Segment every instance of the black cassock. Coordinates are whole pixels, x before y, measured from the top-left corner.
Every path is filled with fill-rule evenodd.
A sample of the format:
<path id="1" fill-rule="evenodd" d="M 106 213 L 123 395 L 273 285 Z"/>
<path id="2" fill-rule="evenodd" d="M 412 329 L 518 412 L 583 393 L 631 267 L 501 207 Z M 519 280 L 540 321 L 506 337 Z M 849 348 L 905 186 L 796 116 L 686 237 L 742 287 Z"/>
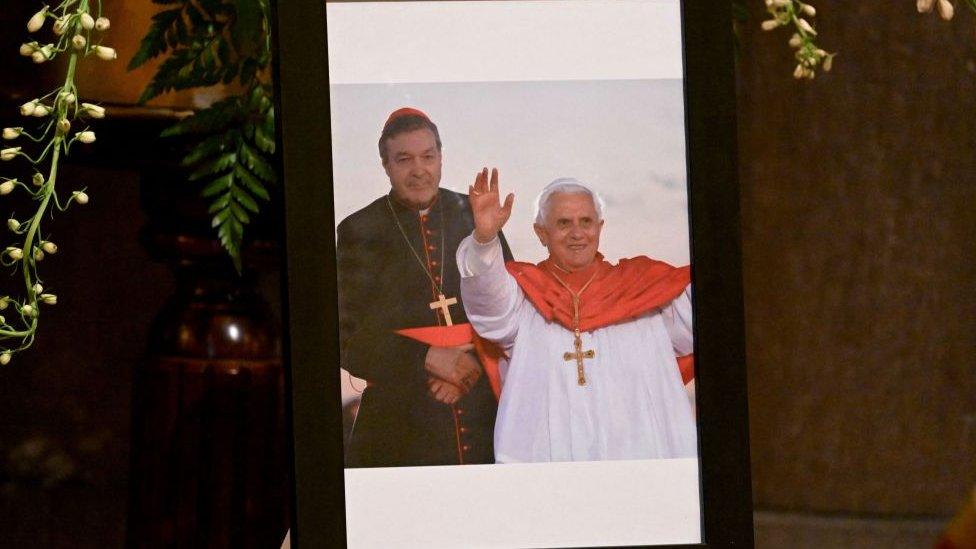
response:
<path id="1" fill-rule="evenodd" d="M 437 199 L 425 215 L 401 205 L 389 194 L 344 219 L 338 226 L 337 256 L 340 326 L 340 363 L 347 371 L 368 381 L 346 451 L 347 467 L 446 465 L 493 462 L 493 429 L 497 405 L 486 376 L 482 375 L 475 386 L 454 407 L 434 401 L 428 393 L 428 374 L 423 366 L 428 346 L 395 333 L 396 329 L 444 325 L 444 317 L 428 305 L 437 298 L 436 282 L 448 298 L 456 297 L 459 303 L 449 308 L 454 325 L 467 322 L 459 292 L 460 279 L 455 256 L 459 243 L 475 229 L 466 195 L 440 188 Z M 511 253 L 502 236 L 505 260 L 511 259 Z"/>

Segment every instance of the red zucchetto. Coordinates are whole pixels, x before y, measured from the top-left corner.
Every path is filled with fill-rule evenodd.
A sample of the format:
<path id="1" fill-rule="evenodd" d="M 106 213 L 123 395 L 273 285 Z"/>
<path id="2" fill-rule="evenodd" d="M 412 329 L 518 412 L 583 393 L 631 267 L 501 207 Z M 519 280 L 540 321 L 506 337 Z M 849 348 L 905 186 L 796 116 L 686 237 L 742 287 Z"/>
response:
<path id="1" fill-rule="evenodd" d="M 406 116 L 420 116 L 429 121 L 429 117 L 423 112 L 417 109 L 410 107 L 403 107 L 392 112 L 385 123 L 384 128 L 388 127 L 393 122 L 397 119 Z"/>

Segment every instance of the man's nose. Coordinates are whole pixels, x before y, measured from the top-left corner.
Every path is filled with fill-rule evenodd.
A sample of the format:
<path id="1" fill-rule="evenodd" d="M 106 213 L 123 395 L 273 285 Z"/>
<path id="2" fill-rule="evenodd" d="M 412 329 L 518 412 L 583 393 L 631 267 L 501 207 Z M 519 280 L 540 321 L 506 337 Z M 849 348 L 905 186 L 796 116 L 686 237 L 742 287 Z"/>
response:
<path id="1" fill-rule="evenodd" d="M 411 164 L 410 171 L 412 175 L 421 175 L 425 172 L 425 168 L 423 163 L 421 159 L 414 159 Z"/>

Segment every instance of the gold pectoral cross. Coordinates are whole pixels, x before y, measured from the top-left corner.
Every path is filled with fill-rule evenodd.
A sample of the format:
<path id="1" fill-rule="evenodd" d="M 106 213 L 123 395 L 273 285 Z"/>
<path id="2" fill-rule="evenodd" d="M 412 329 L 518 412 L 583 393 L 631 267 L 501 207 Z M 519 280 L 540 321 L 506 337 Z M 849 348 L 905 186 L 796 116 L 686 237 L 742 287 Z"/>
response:
<path id="1" fill-rule="evenodd" d="M 587 358 L 591 359 L 595 357 L 595 350 L 589 350 L 583 351 L 580 327 L 580 296 L 595 278 L 600 270 L 595 270 L 593 274 L 577 293 L 554 272 L 550 271 L 555 279 L 569 292 L 572 298 L 573 314 L 574 352 L 564 352 L 563 357 L 565 361 L 575 361 L 577 366 L 578 382 L 579 387 L 586 384 L 583 359 Z"/>
<path id="2" fill-rule="evenodd" d="M 438 294 L 438 300 L 428 303 L 431 310 L 440 309 L 444 317 L 447 326 L 452 326 L 453 324 L 452 318 L 450 314 L 449 307 L 451 305 L 457 304 L 457 298 L 445 298 L 445 294 Z"/>
<path id="3" fill-rule="evenodd" d="M 582 386 L 586 384 L 583 358 L 595 358 L 595 350 L 590 350 L 582 351 L 582 343 L 580 331 L 577 328 L 574 332 L 574 352 L 564 352 L 563 358 L 566 361 L 576 360 L 578 379 L 578 385 Z"/>

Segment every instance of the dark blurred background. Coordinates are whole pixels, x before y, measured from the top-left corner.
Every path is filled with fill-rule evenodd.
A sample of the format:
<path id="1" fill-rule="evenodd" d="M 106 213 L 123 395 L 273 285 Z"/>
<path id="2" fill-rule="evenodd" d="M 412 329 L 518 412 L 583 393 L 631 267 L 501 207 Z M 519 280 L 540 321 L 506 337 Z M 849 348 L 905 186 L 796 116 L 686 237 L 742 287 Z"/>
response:
<path id="1" fill-rule="evenodd" d="M 822 539 L 820 546 L 904 547 L 931 545 L 928 530 L 957 508 L 976 481 L 976 164 L 976 15 L 959 2 L 952 22 L 916 13 L 914 2 L 821 2 L 816 3 L 822 47 L 839 53 L 832 71 L 811 82 L 795 82 L 789 75 L 792 64 L 784 32 L 760 33 L 761 2 L 749 2 L 751 22 L 743 33 L 738 86 L 742 228 L 752 464 L 758 543 L 781 547 L 787 540 Z"/>
<path id="2" fill-rule="evenodd" d="M 914 2 L 818 2 L 820 46 L 839 53 L 832 71 L 812 81 L 795 82 L 788 33 L 759 31 L 764 2 L 747 0 L 749 18 L 741 30 L 737 70 L 742 229 L 753 485 L 758 547 L 929 547 L 976 482 L 976 180 L 976 16 L 960 5 L 952 22 L 916 14 Z M 35 347 L 0 369 L 0 547 L 120 547 L 125 542 L 133 448 L 132 423 L 137 370 L 159 362 L 159 317 L 178 290 L 180 251 L 159 243 L 175 224 L 192 237 L 199 226 L 165 221 L 193 217 L 195 189 L 172 172 L 179 150 L 152 137 L 187 109 L 207 103 L 214 92 L 169 94 L 145 109 L 129 108 L 153 73 L 152 65 L 130 74 L 123 70 L 155 11 L 149 0 L 126 0 L 105 5 L 113 24 L 109 43 L 119 50 L 121 59 L 78 76 L 83 99 L 105 102 L 117 116 L 99 123 L 99 143 L 70 160 L 62 180 L 90 187 L 91 203 L 47 222 L 61 250 L 42 264 L 46 285 L 58 294 L 58 306 L 46 310 Z M 51 76 L 15 54 L 33 5 L 0 9 L 0 40 L 4 69 L 0 92 L 4 126 L 16 120 L 16 106 L 56 83 Z M 251 285 L 266 303 L 257 315 L 276 325 L 280 301 L 276 263 L 257 260 Z"/>

